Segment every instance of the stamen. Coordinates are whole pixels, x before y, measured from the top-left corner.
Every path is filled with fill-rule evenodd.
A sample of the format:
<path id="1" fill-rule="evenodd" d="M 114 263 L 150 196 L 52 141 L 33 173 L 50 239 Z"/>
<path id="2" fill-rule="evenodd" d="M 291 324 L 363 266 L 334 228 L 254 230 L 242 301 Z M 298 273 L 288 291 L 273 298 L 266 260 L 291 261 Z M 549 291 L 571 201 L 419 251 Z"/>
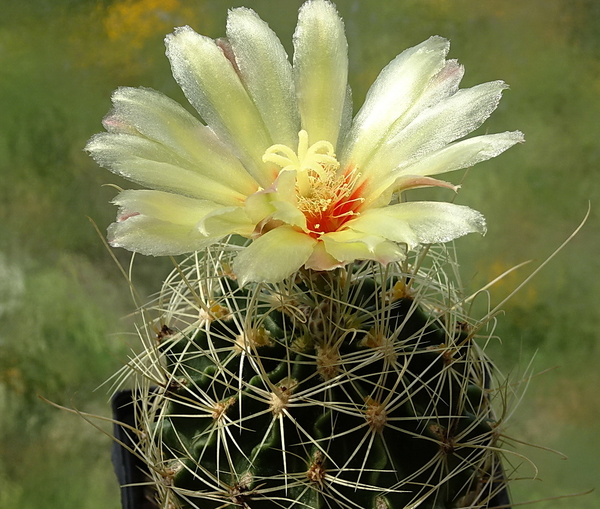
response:
<path id="1" fill-rule="evenodd" d="M 316 238 L 325 233 L 336 231 L 351 217 L 359 214 L 358 210 L 365 200 L 359 193 L 363 185 L 357 185 L 361 174 L 355 169 L 349 169 L 344 173 L 339 172 L 340 164 L 336 158 L 334 147 L 330 142 L 322 140 L 308 146 L 308 133 L 303 129 L 298 136 L 299 140 L 297 153 L 285 145 L 277 144 L 268 148 L 262 158 L 264 162 L 271 162 L 281 167 L 280 173 L 284 171 L 296 171 L 296 205 L 306 218 L 306 232 Z"/>

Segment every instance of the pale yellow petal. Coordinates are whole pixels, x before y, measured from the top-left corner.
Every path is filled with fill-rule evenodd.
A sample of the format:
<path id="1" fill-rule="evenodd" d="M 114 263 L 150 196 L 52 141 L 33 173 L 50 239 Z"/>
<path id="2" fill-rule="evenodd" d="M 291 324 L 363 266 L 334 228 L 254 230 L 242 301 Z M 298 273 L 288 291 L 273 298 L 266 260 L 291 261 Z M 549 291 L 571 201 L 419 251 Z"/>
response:
<path id="1" fill-rule="evenodd" d="M 414 120 L 419 115 L 427 109 L 433 107 L 442 101 L 455 94 L 459 89 L 460 82 L 464 76 L 464 67 L 457 62 L 454 58 L 445 62 L 444 67 L 435 75 L 431 79 L 422 93 L 402 116 L 394 122 L 386 138 L 390 139 L 394 137 Z"/>
<path id="2" fill-rule="evenodd" d="M 246 212 L 253 222 L 257 223 L 268 217 L 272 219 L 282 221 L 287 224 L 305 229 L 306 227 L 306 219 L 304 215 L 297 207 L 297 200 L 295 191 L 296 175 L 296 171 L 285 171 L 280 174 L 273 184 L 267 189 L 258 192 L 248 197 L 245 203 Z"/>
<path id="3" fill-rule="evenodd" d="M 158 191 L 138 190 L 123 191 L 112 201 L 120 207 L 118 221 L 108 227 L 108 240 L 113 247 L 120 247 L 147 255 L 159 256 L 180 254 L 204 249 L 221 239 L 218 238 L 208 238 L 199 231 L 196 226 L 197 222 L 209 213 L 221 207 L 211 202 L 197 200 Z"/>
<path id="4" fill-rule="evenodd" d="M 280 281 L 289 276 L 303 266 L 310 256 L 317 241 L 309 236 L 300 232 L 289 226 L 284 225 L 270 231 L 257 239 L 239 253 L 234 262 L 234 271 L 242 285 L 251 282 L 275 282 Z"/>
<path id="5" fill-rule="evenodd" d="M 409 250 L 415 248 L 419 243 L 418 235 L 415 233 L 406 220 L 399 220 L 395 218 L 393 213 L 388 213 L 388 207 L 368 210 L 360 215 L 358 218 L 352 220 L 347 223 L 348 227 L 355 231 L 378 236 L 399 243 L 405 244 Z"/>
<path id="6" fill-rule="evenodd" d="M 363 169 L 369 176 L 382 175 L 404 165 L 412 164 L 427 155 L 468 134 L 480 126 L 496 108 L 500 100 L 502 92 L 508 87 L 503 81 L 495 81 L 460 90 L 452 96 L 425 110 L 396 135 L 386 141 L 370 161 L 370 169 Z"/>
<path id="7" fill-rule="evenodd" d="M 305 264 L 305 268 L 318 271 L 331 270 L 345 266 L 345 262 L 338 260 L 328 253 L 323 242 L 318 242 L 312 252 L 311 255 Z"/>
<path id="8" fill-rule="evenodd" d="M 449 42 L 441 37 L 435 36 L 420 44 L 403 52 L 384 68 L 369 90 L 364 103 L 355 118 L 351 129 L 345 141 L 345 149 L 341 159 L 360 168 L 365 167 L 372 153 L 377 150 L 394 124 L 401 120 L 404 115 L 423 94 L 432 78 L 442 69 L 445 63 L 445 57 L 449 49 Z"/>
<path id="9" fill-rule="evenodd" d="M 243 7 L 229 11 L 227 22 L 227 36 L 232 48 L 242 80 L 259 111 L 273 142 L 293 147 L 297 145 L 300 122 L 291 64 L 283 47 L 276 35 L 262 19 L 253 10 Z"/>
<path id="10" fill-rule="evenodd" d="M 457 186 L 451 183 L 430 177 L 415 175 L 403 175 L 401 171 L 394 172 L 387 178 L 382 181 L 380 187 L 374 188 L 365 198 L 365 205 L 371 208 L 384 207 L 390 203 L 394 193 L 400 193 L 406 190 L 411 189 L 429 187 L 441 187 L 450 189 L 457 193 L 461 186 Z"/>
<path id="11" fill-rule="evenodd" d="M 166 38 L 167 54 L 171 62 L 173 74 L 188 99 L 208 125 L 216 132 L 217 136 L 231 147 L 252 176 L 264 187 L 270 183 L 276 174 L 271 166 L 262 162 L 262 156 L 268 147 L 273 144 L 260 113 L 242 83 L 232 63 L 218 45 L 212 39 L 199 35 L 189 27 L 181 27 Z"/>
<path id="12" fill-rule="evenodd" d="M 201 176 L 228 186 L 232 189 L 247 195 L 257 190 L 257 183 L 234 155 L 229 147 L 222 143 L 210 128 L 204 125 L 179 104 L 161 93 L 147 88 L 120 87 L 113 94 L 112 99 L 114 107 L 102 122 L 109 133 L 117 134 L 121 133 L 137 135 L 158 146 L 165 155 L 157 160 L 162 160 L 167 156 L 177 160 L 177 165 Z"/>
<path id="13" fill-rule="evenodd" d="M 394 243 L 386 240 L 383 236 L 363 233 L 354 231 L 348 229 L 343 231 L 330 233 L 323 235 L 320 239 L 324 244 L 326 251 L 333 257 L 341 262 L 348 263 L 355 260 L 375 260 L 383 264 L 404 259 L 405 255 L 405 251 Z"/>
<path id="14" fill-rule="evenodd" d="M 343 23 L 332 3 L 326 0 L 309 0 L 302 5 L 299 12 L 298 23 L 294 36 L 294 49 L 293 66 L 298 104 L 301 117 L 302 128 L 308 132 L 310 145 L 324 139 L 336 145 L 344 115 L 344 108 L 347 98 L 347 86 L 348 64 L 347 44 Z"/>
<path id="15" fill-rule="evenodd" d="M 468 207 L 444 202 L 407 202 L 380 208 L 367 210 L 357 218 L 348 222 L 348 227 L 369 235 L 379 235 L 395 242 L 404 243 L 410 248 L 414 248 L 418 244 L 440 243 L 447 242 L 469 233 L 477 232 L 483 234 L 486 230 L 484 217 L 478 212 Z"/>
<path id="16" fill-rule="evenodd" d="M 213 180 L 197 170 L 194 164 L 156 142 L 134 134 L 116 133 L 100 133 L 91 138 L 85 148 L 99 164 L 117 174 L 146 187 L 199 199 L 207 199 L 224 204 L 233 205 L 242 203 L 247 196 L 243 193 L 256 191 L 256 185 L 252 180 L 244 182 L 240 180 L 221 177 L 220 181 Z M 222 170 L 227 172 L 227 166 Z"/>
<path id="17" fill-rule="evenodd" d="M 401 173 L 409 175 L 433 175 L 470 167 L 478 163 L 495 157 L 514 145 L 525 141 L 523 133 L 518 131 L 478 136 L 453 143 L 416 161 L 412 165 L 401 165 Z"/>
<path id="18" fill-rule="evenodd" d="M 203 250 L 220 240 L 220 238 L 207 238 L 203 235 L 193 226 L 176 224 L 159 220 L 152 217 L 139 215 L 130 218 L 126 221 L 113 223 L 109 226 L 107 232 L 108 240 L 111 246 L 123 248 L 130 251 L 152 256 L 161 256 L 176 255 Z"/>
<path id="19" fill-rule="evenodd" d="M 247 238 L 251 236 L 256 225 L 248 217 L 243 207 L 223 207 L 211 212 L 199 221 L 197 227 L 202 234 L 208 237 L 222 237 L 231 234 L 237 234 Z"/>
<path id="20" fill-rule="evenodd" d="M 119 220 L 135 214 L 139 214 L 154 217 L 158 219 L 176 224 L 189 225 L 195 224 L 211 212 L 223 207 L 211 201 L 194 199 L 175 194 L 152 190 L 125 190 L 119 193 L 111 202 L 119 207 Z"/>

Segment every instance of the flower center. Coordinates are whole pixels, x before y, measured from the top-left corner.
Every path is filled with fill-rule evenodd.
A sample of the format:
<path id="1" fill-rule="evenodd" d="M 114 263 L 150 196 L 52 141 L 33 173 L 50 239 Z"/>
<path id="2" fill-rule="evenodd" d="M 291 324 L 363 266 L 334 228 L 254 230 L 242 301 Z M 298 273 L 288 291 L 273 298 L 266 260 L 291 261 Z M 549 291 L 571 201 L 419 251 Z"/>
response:
<path id="1" fill-rule="evenodd" d="M 297 207 L 305 215 L 308 234 L 316 238 L 325 233 L 337 231 L 350 219 L 355 216 L 364 200 L 361 196 L 363 185 L 356 185 L 360 175 L 355 169 L 349 168 L 340 174 L 340 164 L 336 158 L 332 144 L 323 140 L 308 147 L 308 133 L 302 129 L 299 133 L 299 144 L 297 153 L 285 145 L 277 144 L 270 147 L 263 156 L 263 161 L 274 163 L 281 167 L 280 173 L 286 171 L 296 171 L 296 190 Z"/>

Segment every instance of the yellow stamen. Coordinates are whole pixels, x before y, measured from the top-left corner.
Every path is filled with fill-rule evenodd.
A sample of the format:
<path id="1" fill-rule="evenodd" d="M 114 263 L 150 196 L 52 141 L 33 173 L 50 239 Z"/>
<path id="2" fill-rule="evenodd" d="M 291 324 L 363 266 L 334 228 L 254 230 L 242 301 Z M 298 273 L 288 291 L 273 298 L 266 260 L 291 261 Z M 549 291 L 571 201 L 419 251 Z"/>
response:
<path id="1" fill-rule="evenodd" d="M 334 147 L 330 142 L 322 140 L 308 146 L 308 133 L 303 129 L 299 134 L 299 139 L 297 153 L 285 145 L 277 144 L 268 148 L 262 158 L 264 162 L 271 162 L 281 167 L 280 173 L 286 171 L 294 171 L 296 175 L 296 206 L 307 217 L 307 231 L 312 235 L 317 236 L 328 231 L 334 231 L 349 217 L 356 214 L 358 209 L 364 198 L 357 196 L 352 196 L 360 176 L 356 169 L 348 170 L 344 173 L 340 173 L 340 164 L 336 158 Z"/>

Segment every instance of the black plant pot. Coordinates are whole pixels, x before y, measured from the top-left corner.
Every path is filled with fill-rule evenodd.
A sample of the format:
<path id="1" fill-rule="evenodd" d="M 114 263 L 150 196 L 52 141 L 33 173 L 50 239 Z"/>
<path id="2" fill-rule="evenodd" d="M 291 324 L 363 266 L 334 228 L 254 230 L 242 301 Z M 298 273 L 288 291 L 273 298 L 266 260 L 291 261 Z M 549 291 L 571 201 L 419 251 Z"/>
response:
<path id="1" fill-rule="evenodd" d="M 154 496 L 155 491 L 147 472 L 147 466 L 142 459 L 131 452 L 137 445 L 137 436 L 124 426 L 116 423 L 120 423 L 136 428 L 135 414 L 131 390 L 124 390 L 115 394 L 112 400 L 112 411 L 115 422 L 113 429 L 115 440 L 112 447 L 112 462 L 121 490 L 121 501 L 123 509 L 159 509 Z"/>

